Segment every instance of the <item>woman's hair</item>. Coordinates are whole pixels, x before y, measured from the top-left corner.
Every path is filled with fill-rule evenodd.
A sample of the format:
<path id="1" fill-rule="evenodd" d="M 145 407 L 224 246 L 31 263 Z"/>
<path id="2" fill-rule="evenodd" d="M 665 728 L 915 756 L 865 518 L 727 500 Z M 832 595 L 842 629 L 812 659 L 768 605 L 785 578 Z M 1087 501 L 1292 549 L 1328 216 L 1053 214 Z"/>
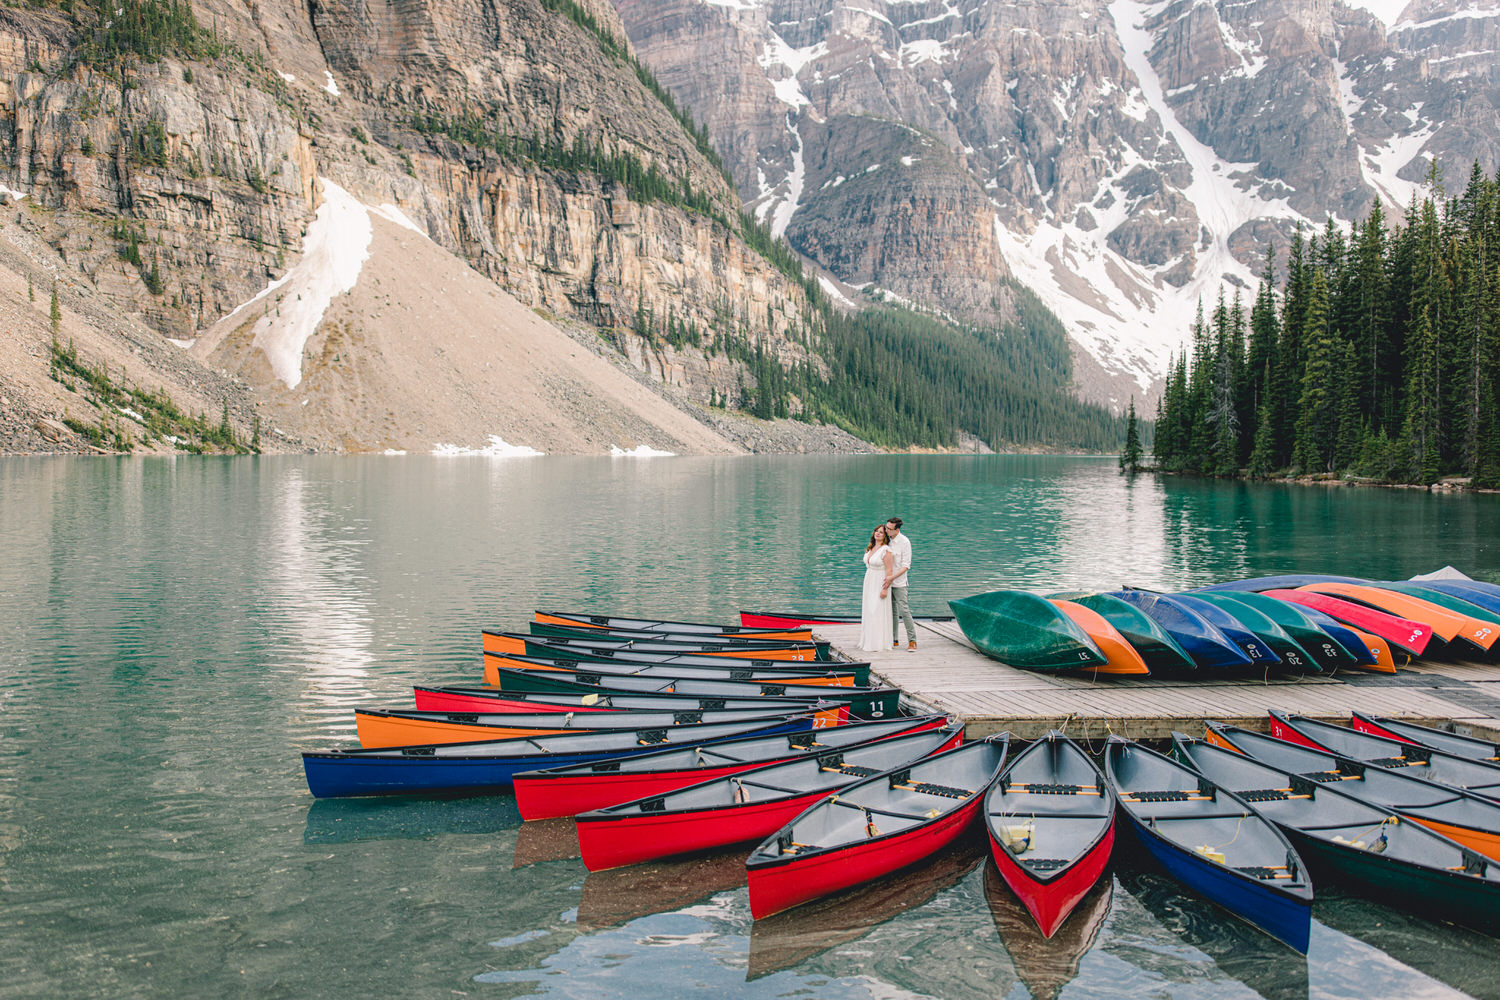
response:
<path id="1" fill-rule="evenodd" d="M 875 548 L 877 543 L 876 538 L 876 533 L 884 533 L 885 528 L 885 524 L 881 523 L 875 527 L 872 531 L 866 550 L 868 552 Z"/>

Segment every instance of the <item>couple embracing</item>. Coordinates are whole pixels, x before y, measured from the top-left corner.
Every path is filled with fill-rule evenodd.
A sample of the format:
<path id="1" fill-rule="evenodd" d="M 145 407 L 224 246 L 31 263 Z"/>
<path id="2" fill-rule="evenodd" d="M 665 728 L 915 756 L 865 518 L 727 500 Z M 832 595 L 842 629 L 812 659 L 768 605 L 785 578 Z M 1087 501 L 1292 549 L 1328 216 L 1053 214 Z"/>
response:
<path id="1" fill-rule="evenodd" d="M 908 573 L 911 563 L 911 543 L 901 529 L 903 523 L 901 517 L 892 517 L 872 531 L 864 556 L 866 570 L 862 591 L 860 649 L 871 652 L 899 646 L 897 635 L 897 616 L 905 626 L 909 651 L 916 650 L 916 633 L 908 602 Z"/>

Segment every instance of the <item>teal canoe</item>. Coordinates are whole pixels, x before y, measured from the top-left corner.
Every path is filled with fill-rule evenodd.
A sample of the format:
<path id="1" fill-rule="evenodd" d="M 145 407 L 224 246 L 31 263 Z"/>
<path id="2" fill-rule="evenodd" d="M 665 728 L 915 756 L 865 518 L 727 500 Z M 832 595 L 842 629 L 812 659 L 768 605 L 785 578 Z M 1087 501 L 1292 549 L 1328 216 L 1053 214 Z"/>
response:
<path id="1" fill-rule="evenodd" d="M 996 591 L 951 601 L 949 605 L 966 637 L 983 653 L 1015 667 L 1041 671 L 1071 670 L 1105 665 L 1107 659 L 1084 631 L 1051 602 L 1034 594 L 1018 591 Z"/>
<path id="2" fill-rule="evenodd" d="M 1136 607 L 1107 594 L 1084 592 L 1062 592 L 1049 595 L 1050 598 L 1071 601 L 1094 611 L 1106 619 L 1136 650 L 1153 673 L 1181 673 L 1197 671 L 1197 666 L 1178 642 L 1156 622 Z"/>

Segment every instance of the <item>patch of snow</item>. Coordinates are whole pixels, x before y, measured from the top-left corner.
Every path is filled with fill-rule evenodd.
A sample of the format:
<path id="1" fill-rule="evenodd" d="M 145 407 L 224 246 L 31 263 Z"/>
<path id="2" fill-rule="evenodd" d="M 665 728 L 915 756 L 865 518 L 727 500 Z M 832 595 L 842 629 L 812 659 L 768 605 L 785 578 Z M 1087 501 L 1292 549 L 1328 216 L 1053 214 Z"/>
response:
<path id="1" fill-rule="evenodd" d="M 27 193 L 11 188 L 3 183 L 0 183 L 0 198 L 14 201 L 18 201 L 28 196 Z"/>
<path id="2" fill-rule="evenodd" d="M 407 454 L 407 451 L 399 449 L 386 449 L 381 453 L 386 456 L 403 456 Z"/>
<path id="3" fill-rule="evenodd" d="M 510 445 L 497 435 L 488 435 L 488 445 L 482 448 L 473 448 L 457 445 L 441 443 L 435 445 L 432 454 L 441 457 L 468 457 L 513 458 L 541 456 L 543 453 L 527 446 Z"/>
<path id="4" fill-rule="evenodd" d="M 252 345 L 263 350 L 275 376 L 291 389 L 301 382 L 301 357 L 307 339 L 313 334 L 333 298 L 353 288 L 368 254 L 373 232 L 367 209 L 342 187 L 323 177 L 324 199 L 304 238 L 302 257 L 293 268 L 231 314 L 229 319 L 259 302 L 265 304 L 265 314 L 255 323 Z M 276 291 L 282 291 L 274 303 L 266 300 Z"/>
<path id="5" fill-rule="evenodd" d="M 1404 10 L 1407 5 L 1408 0 L 1348 0 L 1349 6 L 1366 10 L 1380 20 L 1389 29 Z"/>
<path id="6" fill-rule="evenodd" d="M 410 230 L 428 239 L 428 233 L 418 225 L 397 206 L 389 203 L 384 203 L 378 206 L 370 208 L 370 212 Z"/>
<path id="7" fill-rule="evenodd" d="M 850 308 L 858 308 L 857 304 L 842 292 L 836 283 L 821 272 L 818 276 L 818 282 L 825 294 Z"/>
<path id="8" fill-rule="evenodd" d="M 323 89 L 331 95 L 337 98 L 340 94 L 340 90 L 331 71 L 325 70 L 325 75 L 326 81 Z"/>
<path id="9" fill-rule="evenodd" d="M 185 340 L 173 338 L 167 338 L 169 342 L 182 349 L 190 349 L 196 342 L 196 338 L 189 339 Z"/>
<path id="10" fill-rule="evenodd" d="M 278 75 L 288 84 L 295 82 L 296 78 L 293 74 L 278 71 Z"/>
<path id="11" fill-rule="evenodd" d="M 914 163 L 919 161 L 920 157 L 914 157 L 909 155 L 905 155 L 900 158 L 901 165 L 908 167 L 912 166 Z"/>
<path id="12" fill-rule="evenodd" d="M 145 417 L 141 414 L 125 406 L 117 406 L 116 409 L 122 414 L 139 423 L 145 424 Z"/>
<path id="13" fill-rule="evenodd" d="M 926 62 L 940 63 L 953 55 L 944 45 L 942 41 L 934 39 L 922 39 L 901 45 L 899 52 L 899 60 L 904 65 L 913 66 Z"/>
<path id="14" fill-rule="evenodd" d="M 788 128 L 797 143 L 792 151 L 792 169 L 785 181 L 787 188 L 786 197 L 776 206 L 771 215 L 771 230 L 773 236 L 779 238 L 783 236 L 792 218 L 799 207 L 805 181 L 804 146 L 797 123 L 788 115 Z"/>
<path id="15" fill-rule="evenodd" d="M 610 454 L 612 458 L 640 458 L 675 457 L 676 453 L 654 449 L 647 445 L 643 444 L 631 450 L 627 451 L 613 445 L 610 446 Z"/>
<path id="16" fill-rule="evenodd" d="M 1487 10 L 1473 9 L 1458 11 L 1428 20 L 1416 21 L 1409 19 L 1404 19 L 1389 30 L 1391 34 L 1398 32 L 1430 27 L 1436 25 L 1457 20 L 1486 19 L 1500 16 L 1500 10 L 1491 8 Z"/>

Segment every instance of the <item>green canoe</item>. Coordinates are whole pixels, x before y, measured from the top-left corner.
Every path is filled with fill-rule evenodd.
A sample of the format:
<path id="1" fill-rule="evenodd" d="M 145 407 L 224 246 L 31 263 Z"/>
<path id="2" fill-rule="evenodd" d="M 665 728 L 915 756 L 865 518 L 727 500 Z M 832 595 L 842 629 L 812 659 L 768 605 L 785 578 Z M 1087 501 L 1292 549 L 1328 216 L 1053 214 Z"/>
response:
<path id="1" fill-rule="evenodd" d="M 1270 649 L 1282 659 L 1284 665 L 1296 672 L 1317 674 L 1322 672 L 1322 668 L 1307 650 L 1301 646 L 1293 636 L 1276 621 L 1252 604 L 1235 599 L 1241 595 L 1216 592 L 1193 592 L 1190 596 L 1202 600 L 1219 608 L 1231 615 L 1255 635 Z"/>
<path id="2" fill-rule="evenodd" d="M 1356 662 L 1353 656 L 1339 643 L 1331 639 L 1316 622 L 1309 618 L 1299 606 L 1254 592 L 1212 592 L 1261 613 L 1281 627 L 1314 661 L 1325 673 L 1344 667 L 1353 667 Z M 1207 597 L 1205 592 L 1195 592 L 1193 596 Z"/>
<path id="3" fill-rule="evenodd" d="M 1047 600 L 1031 593 L 1015 591 L 996 591 L 951 601 L 949 605 L 966 637 L 983 653 L 1015 667 L 1043 671 L 1069 670 L 1103 665 L 1108 661 L 1082 629 Z"/>
<path id="4" fill-rule="evenodd" d="M 1107 620 L 1137 651 L 1153 673 L 1180 673 L 1197 671 L 1197 665 L 1174 639 L 1156 622 L 1134 606 L 1110 595 L 1086 592 L 1064 592 L 1048 595 L 1052 598 L 1071 601 L 1093 610 Z"/>

